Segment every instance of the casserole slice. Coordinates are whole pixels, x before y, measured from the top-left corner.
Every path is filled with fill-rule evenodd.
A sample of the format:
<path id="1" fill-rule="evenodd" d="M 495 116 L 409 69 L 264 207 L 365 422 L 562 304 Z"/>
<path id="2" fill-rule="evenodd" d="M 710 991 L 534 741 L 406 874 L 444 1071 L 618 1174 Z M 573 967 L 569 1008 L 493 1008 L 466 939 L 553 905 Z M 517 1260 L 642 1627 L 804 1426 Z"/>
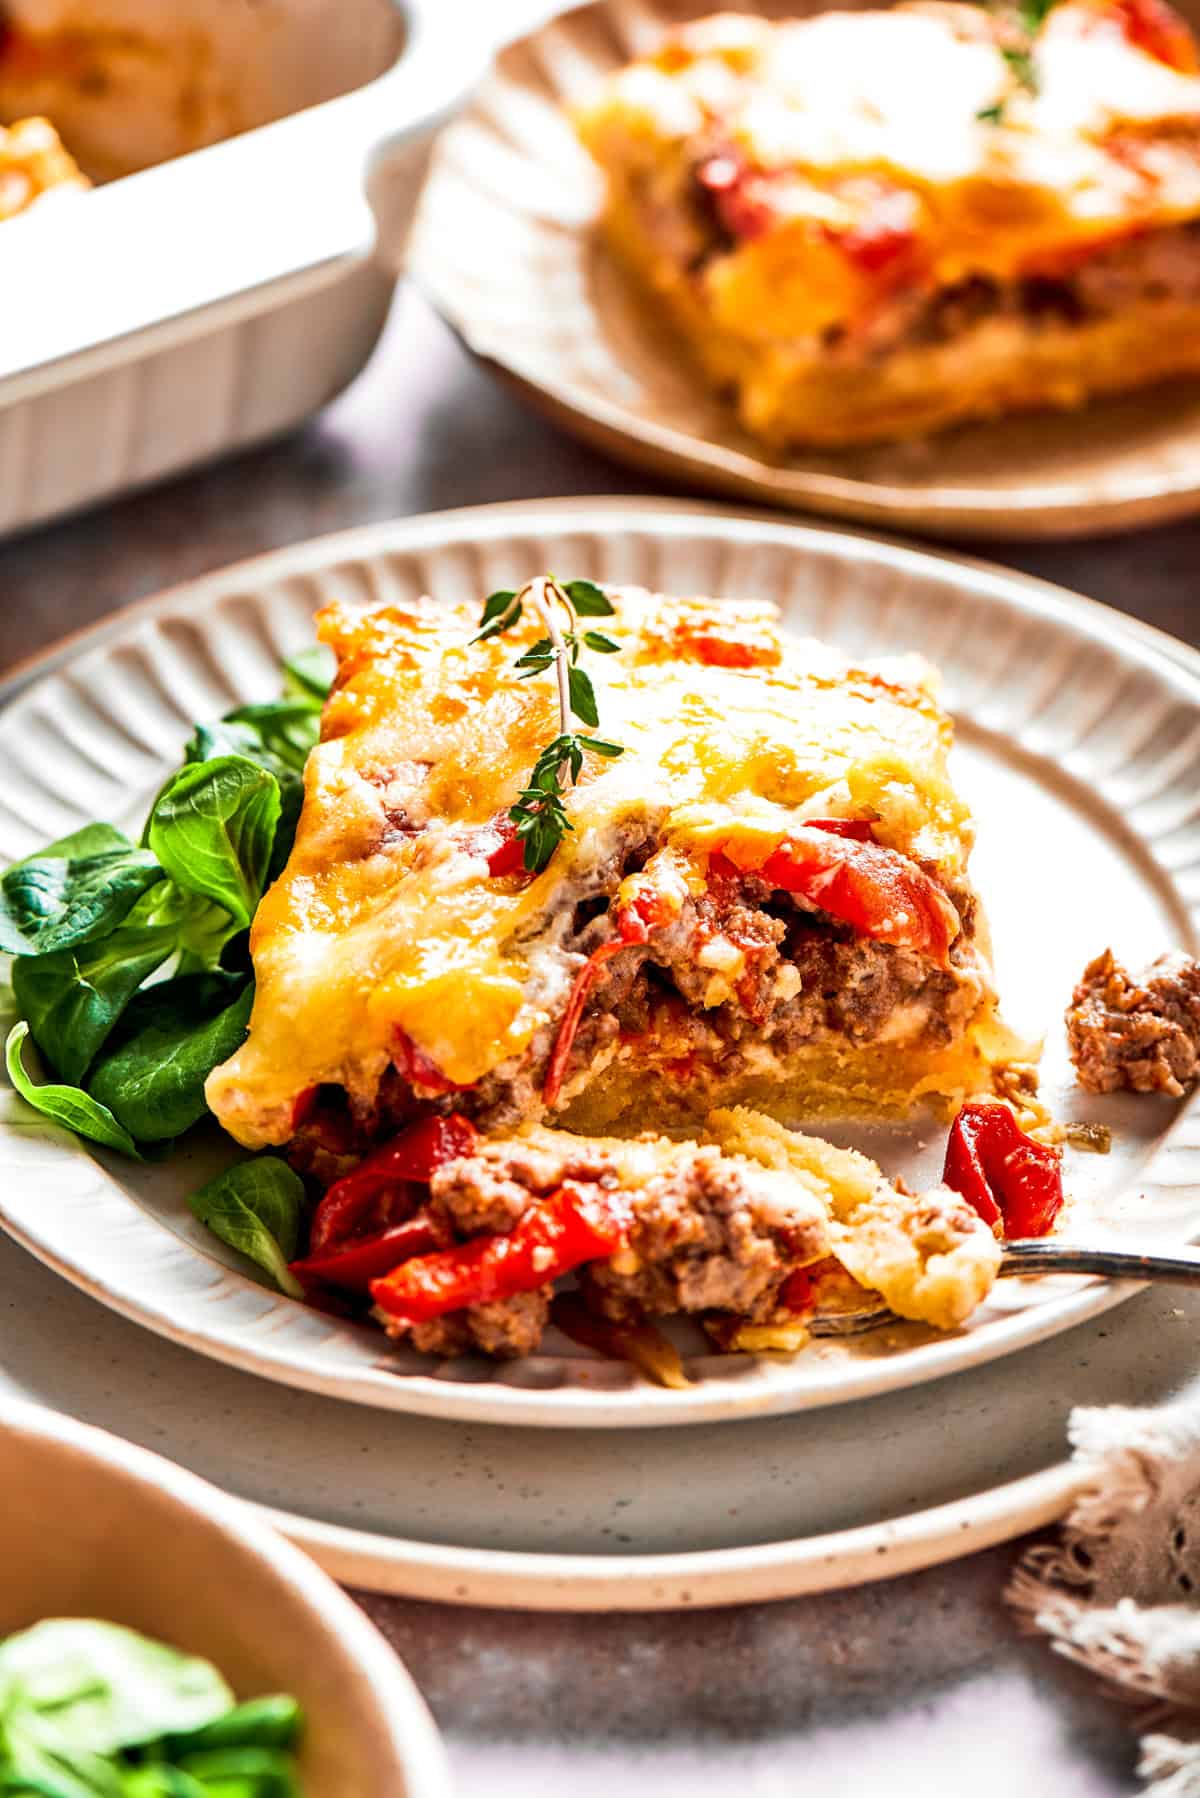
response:
<path id="1" fill-rule="evenodd" d="M 905 1114 L 924 1101 L 945 1106 L 990 1086 L 992 1064 L 1016 1052 L 997 1020 L 983 915 L 967 874 L 972 822 L 946 771 L 953 727 L 937 702 L 933 671 L 915 657 L 872 664 L 784 634 L 770 605 L 673 598 L 631 588 L 607 593 L 616 652 L 594 658 L 600 724 L 621 755 L 589 757 L 563 795 L 566 829 L 542 872 L 527 871 L 509 814 L 540 751 L 558 729 L 553 679 L 518 679 L 512 657 L 536 654 L 540 624 L 530 615 L 506 637 L 476 641 L 476 605 L 333 605 L 318 623 L 338 662 L 289 863 L 259 905 L 251 937 L 257 990 L 247 1042 L 208 1078 L 207 1100 L 222 1125 L 248 1148 L 289 1145 L 296 1164 L 324 1179 L 413 1120 L 455 1110 L 490 1132 L 545 1119 L 582 1131 L 686 1127 L 718 1104 L 749 1102 L 781 1115 Z"/>
<path id="2" fill-rule="evenodd" d="M 867 1157 L 793 1132 L 745 1108 L 714 1115 L 698 1127 L 698 1140 L 587 1138 L 537 1125 L 483 1139 L 460 1113 L 415 1124 L 333 1183 L 311 1219 L 308 1255 L 291 1265 L 311 1299 L 354 1293 L 392 1337 L 442 1357 L 478 1350 L 504 1359 L 534 1353 L 550 1320 L 588 1344 L 637 1361 L 672 1384 L 673 1352 L 648 1325 L 653 1319 L 690 1314 L 724 1350 L 791 1352 L 804 1345 L 813 1313 L 828 1306 L 862 1308 L 882 1297 L 898 1314 L 950 1330 L 965 1320 L 991 1288 L 1001 1256 L 996 1237 L 967 1202 L 944 1186 L 916 1196 L 895 1187 Z M 555 1292 L 565 1275 L 575 1275 L 577 1293 Z"/>
<path id="3" fill-rule="evenodd" d="M 687 26 L 610 80 L 578 110 L 577 129 L 607 178 L 606 240 L 685 341 L 710 383 L 733 397 L 744 428 L 769 445 L 847 445 L 914 435 L 964 420 L 1041 406 L 1064 407 L 1200 367 L 1200 84 L 1193 38 L 1164 0 L 1059 0 L 1029 37 L 1029 9 L 933 3 L 772 23 L 738 12 Z"/>
<path id="4" fill-rule="evenodd" d="M 0 128 L 0 222 L 24 211 L 50 192 L 87 188 L 89 184 L 62 143 L 53 125 L 45 118 L 31 117 Z"/>

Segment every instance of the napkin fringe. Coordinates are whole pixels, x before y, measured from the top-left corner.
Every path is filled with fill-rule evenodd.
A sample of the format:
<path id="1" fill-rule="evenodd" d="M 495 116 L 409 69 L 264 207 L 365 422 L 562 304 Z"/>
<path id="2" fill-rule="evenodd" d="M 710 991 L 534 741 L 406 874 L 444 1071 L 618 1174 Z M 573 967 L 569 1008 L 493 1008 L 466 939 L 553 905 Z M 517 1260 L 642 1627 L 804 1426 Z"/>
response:
<path id="1" fill-rule="evenodd" d="M 1112 1407 L 1076 1410 L 1069 1430 L 1079 1480 L 1072 1506 L 1057 1541 L 1035 1545 L 1024 1554 L 1004 1594 L 1021 1629 L 1047 1635 L 1055 1652 L 1091 1671 L 1134 1712 L 1143 1735 L 1138 1770 L 1153 1798 L 1200 1798 L 1200 1580 L 1193 1524 L 1200 1493 L 1200 1406 L 1189 1404 L 1151 1413 Z"/>

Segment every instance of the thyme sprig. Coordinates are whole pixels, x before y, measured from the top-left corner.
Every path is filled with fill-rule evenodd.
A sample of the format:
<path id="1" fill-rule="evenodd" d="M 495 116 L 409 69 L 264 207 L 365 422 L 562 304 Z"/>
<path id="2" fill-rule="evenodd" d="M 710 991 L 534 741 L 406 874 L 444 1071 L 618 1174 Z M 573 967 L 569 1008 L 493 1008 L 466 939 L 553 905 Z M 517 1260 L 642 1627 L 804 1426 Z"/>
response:
<path id="1" fill-rule="evenodd" d="M 1008 0 L 980 0 L 986 9 L 1001 18 L 1011 31 L 1015 41 L 1000 46 L 1000 53 L 1009 71 L 1012 88 L 1035 97 L 1039 91 L 1039 78 L 1034 52 L 1035 41 L 1048 15 L 1059 0 L 1018 0 L 1015 5 Z M 1002 124 L 1005 120 L 1009 95 L 977 112 L 977 119 L 982 123 Z"/>
<path id="2" fill-rule="evenodd" d="M 520 656 L 515 665 L 520 679 L 528 679 L 554 668 L 558 692 L 559 732 L 540 752 L 527 783 L 507 814 L 523 847 L 523 864 L 528 873 L 540 873 L 547 865 L 567 832 L 573 829 L 565 807 L 564 783 L 577 784 L 587 753 L 611 759 L 624 753 L 623 746 L 573 730 L 572 717 L 595 730 L 600 721 L 593 682 L 580 660 L 584 648 L 600 654 L 618 653 L 620 645 L 599 630 L 581 627 L 581 618 L 613 616 L 615 609 L 601 587 L 582 579 L 563 582 L 544 574 L 517 590 L 499 590 L 486 599 L 474 643 L 508 632 L 520 622 L 526 605 L 538 616 L 545 633 Z"/>

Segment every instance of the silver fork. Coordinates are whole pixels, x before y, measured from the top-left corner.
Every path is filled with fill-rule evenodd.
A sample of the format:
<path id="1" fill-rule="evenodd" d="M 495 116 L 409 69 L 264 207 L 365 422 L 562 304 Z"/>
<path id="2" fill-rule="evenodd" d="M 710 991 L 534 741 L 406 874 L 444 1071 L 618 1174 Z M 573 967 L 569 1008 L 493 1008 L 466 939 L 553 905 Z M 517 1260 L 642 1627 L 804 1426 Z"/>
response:
<path id="1" fill-rule="evenodd" d="M 1200 1286 L 1200 1257 L 1141 1253 L 1115 1249 L 1089 1248 L 1035 1238 L 1010 1241 L 1005 1243 L 998 1276 L 1061 1274 L 1071 1274 L 1141 1282 L 1161 1282 Z M 814 1315 L 809 1332 L 816 1336 L 836 1336 L 862 1333 L 898 1319 L 888 1307 L 880 1305 L 857 1310 Z"/>

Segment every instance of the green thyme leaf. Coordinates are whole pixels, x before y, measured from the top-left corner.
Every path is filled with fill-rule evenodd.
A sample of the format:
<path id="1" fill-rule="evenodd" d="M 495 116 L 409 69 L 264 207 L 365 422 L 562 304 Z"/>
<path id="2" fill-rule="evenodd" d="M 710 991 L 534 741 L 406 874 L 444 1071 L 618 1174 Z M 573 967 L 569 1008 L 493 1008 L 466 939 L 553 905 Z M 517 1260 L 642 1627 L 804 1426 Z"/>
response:
<path id="1" fill-rule="evenodd" d="M 586 724 L 593 727 L 597 726 L 599 722 L 598 708 L 594 689 L 590 676 L 581 667 L 572 666 L 567 673 L 572 711 Z"/>
<path id="2" fill-rule="evenodd" d="M 498 590 L 489 596 L 485 602 L 480 619 L 480 629 L 471 642 L 484 641 L 513 627 L 520 621 L 523 610 L 518 594 L 515 590 Z"/>
<path id="3" fill-rule="evenodd" d="M 579 579 L 565 583 L 563 588 L 576 612 L 579 616 L 611 616 L 615 614 L 615 609 L 604 590 L 591 581 Z"/>
<path id="4" fill-rule="evenodd" d="M 583 640 L 589 648 L 599 653 L 605 654 L 618 653 L 621 646 L 608 637 L 597 631 L 590 630 L 584 633 Z"/>

